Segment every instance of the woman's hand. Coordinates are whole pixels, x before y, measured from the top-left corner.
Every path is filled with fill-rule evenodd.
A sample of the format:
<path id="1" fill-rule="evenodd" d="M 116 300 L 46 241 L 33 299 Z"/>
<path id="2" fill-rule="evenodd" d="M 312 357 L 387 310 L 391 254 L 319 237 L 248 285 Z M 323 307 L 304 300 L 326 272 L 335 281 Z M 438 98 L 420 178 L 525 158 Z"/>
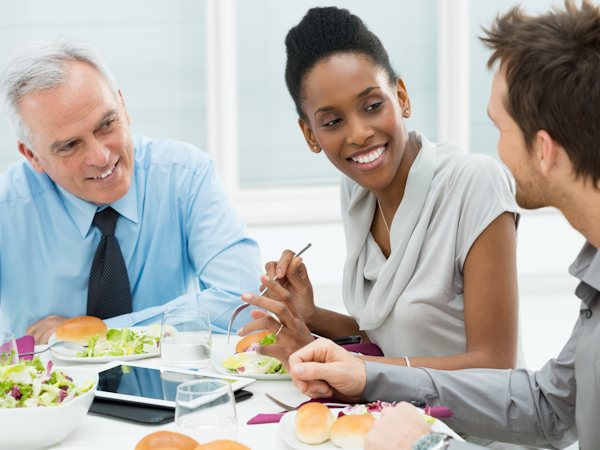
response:
<path id="1" fill-rule="evenodd" d="M 310 326 L 310 322 L 316 311 L 313 294 L 312 286 L 308 276 L 306 267 L 303 263 L 301 257 L 293 260 L 295 253 L 290 250 L 285 250 L 278 262 L 272 261 L 267 263 L 265 266 L 267 276 L 272 279 L 277 275 L 277 282 L 290 293 L 297 310 L 304 320 L 304 322 Z M 276 295 L 269 290 L 265 296 L 276 300 Z M 266 287 L 263 283 L 261 291 Z"/>
<path id="2" fill-rule="evenodd" d="M 279 359 L 289 373 L 289 366 L 288 359 L 291 354 L 315 340 L 297 309 L 289 291 L 266 275 L 262 275 L 261 281 L 271 294 L 271 298 L 250 293 L 244 293 L 242 297 L 243 301 L 271 312 L 276 315 L 277 319 L 263 311 L 255 310 L 251 312 L 254 321 L 246 325 L 238 331 L 239 335 L 244 336 L 258 330 L 267 330 L 276 335 L 276 344 L 261 346 L 257 349 L 257 353 Z"/>

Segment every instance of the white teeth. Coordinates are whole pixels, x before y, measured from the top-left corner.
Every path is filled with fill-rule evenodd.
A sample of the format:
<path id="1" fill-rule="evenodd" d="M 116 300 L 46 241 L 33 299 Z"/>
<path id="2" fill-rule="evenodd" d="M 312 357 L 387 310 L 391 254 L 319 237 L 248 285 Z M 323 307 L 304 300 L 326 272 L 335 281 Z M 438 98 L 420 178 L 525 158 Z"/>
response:
<path id="1" fill-rule="evenodd" d="M 386 147 L 380 147 L 379 149 L 375 150 L 370 153 L 366 155 L 362 155 L 358 157 L 353 157 L 351 158 L 353 162 L 359 163 L 363 163 L 363 164 L 371 162 L 379 158 L 382 154 L 385 148 Z"/>
<path id="2" fill-rule="evenodd" d="M 106 172 L 95 177 L 92 178 L 96 179 L 101 178 L 105 178 L 111 174 L 116 166 L 116 164 Z"/>

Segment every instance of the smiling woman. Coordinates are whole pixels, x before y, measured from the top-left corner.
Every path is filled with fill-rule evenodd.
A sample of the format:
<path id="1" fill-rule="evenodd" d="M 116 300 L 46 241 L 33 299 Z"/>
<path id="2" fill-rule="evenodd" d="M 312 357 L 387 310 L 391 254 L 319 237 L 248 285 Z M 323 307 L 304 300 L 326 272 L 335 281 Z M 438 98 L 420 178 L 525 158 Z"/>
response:
<path id="1" fill-rule="evenodd" d="M 288 266 L 293 254 L 286 251 L 278 262 L 267 263 L 267 276 L 261 279 L 270 292 L 264 297 L 244 293 L 244 300 L 275 313 L 283 325 L 259 309 L 252 312 L 255 321 L 245 326 L 241 335 L 265 328 L 278 335 L 277 344 L 261 348 L 261 353 L 279 358 L 286 365 L 289 354 L 312 341 L 311 332 L 330 338 L 359 334 L 381 347 L 385 357 L 363 357 L 385 363 L 445 369 L 482 368 L 514 368 L 518 363 L 518 304 L 515 253 L 518 210 L 507 173 L 489 156 L 465 154 L 455 143 L 433 143 L 417 131 L 408 132 L 404 120 L 412 115 L 408 88 L 393 70 L 383 45 L 359 18 L 343 8 L 312 8 L 286 38 L 287 59 L 286 82 L 299 116 L 298 122 L 310 151 L 323 153 L 342 174 L 341 203 L 347 250 L 342 293 L 349 316 L 316 307 L 306 268 L 298 258 Z"/>

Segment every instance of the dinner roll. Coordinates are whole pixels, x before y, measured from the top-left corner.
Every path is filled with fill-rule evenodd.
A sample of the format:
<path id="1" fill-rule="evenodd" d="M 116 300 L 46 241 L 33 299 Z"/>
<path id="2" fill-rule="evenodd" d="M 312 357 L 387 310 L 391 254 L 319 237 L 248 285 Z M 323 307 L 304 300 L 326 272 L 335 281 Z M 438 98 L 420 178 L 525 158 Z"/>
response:
<path id="1" fill-rule="evenodd" d="M 317 402 L 308 403 L 300 407 L 295 418 L 295 430 L 297 438 L 302 442 L 308 444 L 318 444 L 324 442 L 329 439 L 330 429 L 334 420 L 329 408 L 322 404 Z"/>
<path id="2" fill-rule="evenodd" d="M 88 338 L 97 335 L 101 336 L 100 337 L 99 341 L 106 340 L 107 327 L 103 321 L 97 317 L 85 316 L 79 316 L 68 319 L 58 326 L 55 332 L 56 341 L 68 341 L 80 344 L 81 345 L 87 345 Z"/>
<path id="3" fill-rule="evenodd" d="M 168 450 L 172 449 L 181 450 L 193 450 L 198 447 L 198 442 L 188 436 L 178 433 L 167 431 L 158 431 L 145 437 L 136 445 L 135 450 Z"/>
<path id="4" fill-rule="evenodd" d="M 197 446 L 194 450 L 251 450 L 250 448 L 240 443 L 228 440 L 218 440 L 212 442 Z"/>
<path id="5" fill-rule="evenodd" d="M 376 419 L 371 414 L 362 414 L 360 415 L 345 415 L 337 419 L 331 427 L 330 432 L 330 437 L 332 441 L 336 446 L 344 448 L 360 448 L 364 447 L 365 438 L 367 433 L 371 430 L 373 423 Z"/>
<path id="6" fill-rule="evenodd" d="M 268 335 L 273 333 L 267 330 L 264 330 L 250 334 L 241 339 L 236 346 L 235 353 L 239 353 L 243 352 L 246 348 L 250 347 L 253 343 L 258 343 Z"/>

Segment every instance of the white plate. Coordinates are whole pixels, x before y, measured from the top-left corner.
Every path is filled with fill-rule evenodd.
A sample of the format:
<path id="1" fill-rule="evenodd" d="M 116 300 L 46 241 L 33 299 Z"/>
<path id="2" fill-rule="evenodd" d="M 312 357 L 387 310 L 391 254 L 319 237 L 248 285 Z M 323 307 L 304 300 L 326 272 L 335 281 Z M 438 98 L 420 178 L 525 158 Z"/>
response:
<path id="1" fill-rule="evenodd" d="M 236 343 L 241 339 L 237 339 L 235 343 L 225 344 L 216 346 L 213 349 L 211 356 L 211 360 L 215 370 L 222 374 L 233 375 L 237 377 L 246 377 L 261 380 L 291 380 L 291 377 L 289 373 L 281 374 L 254 374 L 232 373 L 222 367 L 222 361 L 228 357 L 235 353 L 235 349 Z"/>
<path id="2" fill-rule="evenodd" d="M 94 363 L 105 363 L 115 361 L 131 361 L 155 357 L 160 356 L 160 352 L 156 353 L 147 353 L 134 355 L 116 356 L 94 357 L 91 358 L 75 357 L 77 351 L 60 347 L 56 347 L 49 350 L 52 352 L 53 356 L 60 360 L 87 364 Z M 130 327 L 129 329 L 137 333 L 147 331 L 147 327 Z M 56 342 L 55 334 L 52 334 L 47 343 L 50 345 Z M 114 328 L 119 330 L 120 328 Z"/>
<path id="3" fill-rule="evenodd" d="M 325 442 L 317 445 L 311 444 L 304 444 L 297 439 L 295 432 L 295 418 L 297 411 L 285 413 L 279 423 L 280 427 L 280 435 L 287 445 L 294 449 L 300 450 L 317 448 L 322 449 L 339 449 L 330 439 Z M 337 409 L 330 411 L 336 420 L 340 409 Z"/>
<path id="4" fill-rule="evenodd" d="M 335 446 L 331 440 L 329 440 L 321 444 L 314 445 L 301 443 L 297 438 L 295 432 L 295 418 L 297 411 L 285 413 L 279 423 L 280 427 L 280 434 L 282 438 L 291 448 L 299 450 L 319 448 L 320 449 L 338 449 L 339 447 Z M 434 432 L 447 434 L 451 436 L 456 440 L 460 442 L 464 442 L 464 440 L 445 424 L 439 420 L 435 420 L 430 429 Z M 336 420 L 340 410 L 336 409 L 331 411 L 332 414 Z"/>

